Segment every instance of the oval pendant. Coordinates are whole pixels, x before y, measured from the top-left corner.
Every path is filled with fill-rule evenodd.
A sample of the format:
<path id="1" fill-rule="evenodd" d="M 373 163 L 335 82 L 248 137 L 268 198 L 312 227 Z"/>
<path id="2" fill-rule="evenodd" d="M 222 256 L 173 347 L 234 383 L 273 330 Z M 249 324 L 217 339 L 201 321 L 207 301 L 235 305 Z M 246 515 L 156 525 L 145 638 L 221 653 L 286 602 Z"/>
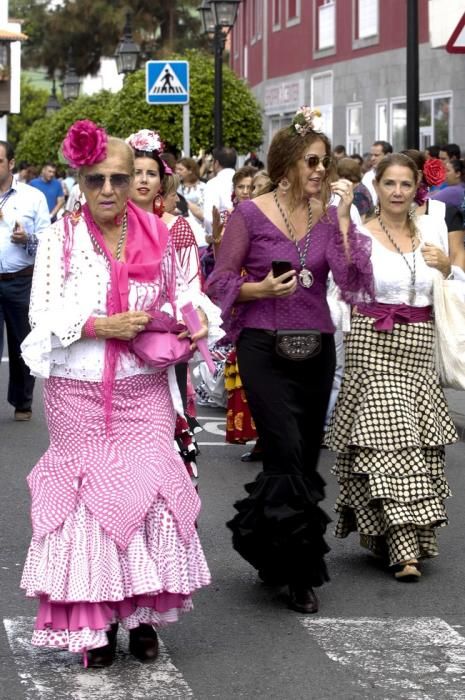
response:
<path id="1" fill-rule="evenodd" d="M 314 282 L 314 278 L 312 272 L 306 268 L 302 268 L 298 275 L 299 282 L 301 286 L 308 289 L 312 286 Z"/>

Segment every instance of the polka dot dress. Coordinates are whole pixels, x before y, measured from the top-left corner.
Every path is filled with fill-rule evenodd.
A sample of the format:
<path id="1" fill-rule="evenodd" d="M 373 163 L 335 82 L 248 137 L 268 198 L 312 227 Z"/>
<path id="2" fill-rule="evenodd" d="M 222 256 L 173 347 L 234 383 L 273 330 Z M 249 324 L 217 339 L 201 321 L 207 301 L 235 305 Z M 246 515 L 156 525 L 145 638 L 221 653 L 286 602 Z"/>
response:
<path id="1" fill-rule="evenodd" d="M 346 370 L 338 401 L 324 442 L 338 454 L 333 472 L 339 481 L 339 496 L 336 503 L 338 515 L 335 532 L 337 537 L 345 537 L 351 532 L 359 532 L 362 545 L 387 558 L 391 565 L 410 559 L 435 556 L 438 552 L 435 528 L 448 523 L 443 501 L 451 495 L 444 473 L 445 452 L 444 445 L 455 442 L 457 437 L 433 364 L 433 346 L 434 330 L 432 322 L 409 324 L 396 324 L 392 333 L 375 331 L 371 318 L 355 314 L 345 350 Z"/>
<path id="2" fill-rule="evenodd" d="M 210 582 L 210 575 L 195 528 L 199 499 L 182 462 L 173 447 L 174 413 L 165 372 L 116 380 L 114 385 L 111 433 L 107 436 L 99 383 L 53 378 L 47 381 L 44 392 L 46 413 L 50 426 L 50 447 L 32 471 L 28 479 L 32 495 L 33 536 L 24 569 L 21 584 L 28 595 L 40 599 L 33 641 L 35 645 L 65 648 L 77 652 L 105 645 L 107 641 L 105 632 L 113 622 L 120 621 L 129 629 L 143 623 L 159 625 L 176 620 L 181 612 L 192 609 L 191 593 Z"/>

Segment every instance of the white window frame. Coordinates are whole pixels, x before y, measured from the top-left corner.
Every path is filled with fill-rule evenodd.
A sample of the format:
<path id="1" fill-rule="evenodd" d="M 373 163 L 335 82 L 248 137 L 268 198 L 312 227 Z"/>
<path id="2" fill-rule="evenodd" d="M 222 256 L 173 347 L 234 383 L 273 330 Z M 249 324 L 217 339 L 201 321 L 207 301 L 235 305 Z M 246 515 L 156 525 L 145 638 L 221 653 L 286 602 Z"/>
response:
<path id="1" fill-rule="evenodd" d="M 448 143 L 452 139 L 453 131 L 453 103 L 454 99 L 453 95 L 453 91 L 440 91 L 438 92 L 421 93 L 419 97 L 419 102 L 428 100 L 432 101 L 446 98 L 450 100 L 449 125 Z M 406 105 L 407 101 L 406 96 L 396 96 L 390 100 L 389 111 L 389 123 L 388 127 L 389 133 L 389 137 L 388 141 L 392 144 L 393 134 L 393 113 L 395 105 L 405 103 Z M 434 130 L 434 108 L 431 111 L 432 116 L 431 133 L 431 138 L 433 143 L 437 143 L 437 136 Z M 421 127 L 425 130 L 428 127 Z"/>
<path id="2" fill-rule="evenodd" d="M 346 150 L 349 155 L 356 152 L 361 155 L 363 152 L 363 102 L 355 102 L 346 104 Z M 350 111 L 354 109 L 360 109 L 360 131 L 357 135 L 350 133 Z"/>
<path id="3" fill-rule="evenodd" d="M 286 6 L 286 27 L 291 27 L 296 25 L 301 22 L 301 0 L 296 0 L 296 16 L 291 18 L 289 16 L 289 0 L 285 0 Z"/>
<path id="4" fill-rule="evenodd" d="M 335 49 L 336 45 L 336 0 L 324 0 L 323 4 L 318 6 L 317 18 L 318 26 L 318 44 L 317 48 L 318 52 L 331 50 Z M 321 19 L 322 13 L 326 12 L 326 15 L 331 8 L 333 16 L 332 35 L 332 43 L 323 46 L 322 47 L 320 43 L 321 39 Z"/>
<path id="5" fill-rule="evenodd" d="M 277 0 L 278 4 L 278 14 L 277 19 L 274 15 L 275 3 L 276 0 L 272 0 L 272 30 L 273 32 L 281 30 L 282 10 L 282 0 Z M 276 22 L 273 20 L 277 20 Z"/>
<path id="6" fill-rule="evenodd" d="M 357 38 L 361 40 L 366 40 L 379 35 L 379 0 L 357 0 L 358 4 L 357 21 Z M 362 35 L 361 32 L 361 17 L 366 15 L 366 11 L 363 6 L 367 3 L 372 3 L 375 12 L 376 18 L 375 26 L 373 32 Z"/>
<path id="7" fill-rule="evenodd" d="M 380 40 L 380 0 L 370 0 L 377 3 L 377 29 L 375 33 L 369 36 L 361 37 L 359 35 L 361 10 L 360 9 L 360 2 L 365 2 L 368 0 L 353 0 L 352 11 L 352 48 L 356 50 L 378 44 Z"/>
<path id="8" fill-rule="evenodd" d="M 390 111 L 387 98 L 382 100 L 377 100 L 375 104 L 375 140 L 385 140 L 389 142 L 391 141 L 391 118 Z M 386 112 L 386 134 L 381 134 L 380 129 L 379 108 L 384 107 Z"/>
<path id="9" fill-rule="evenodd" d="M 330 70 L 312 74 L 310 80 L 310 91 L 311 99 L 310 104 L 315 107 L 322 110 L 323 122 L 323 130 L 330 140 L 332 140 L 334 105 L 334 71 Z M 315 100 L 315 81 L 324 77 L 331 77 L 331 102 L 324 104 L 317 104 Z M 328 107 L 330 107 L 330 119 L 328 124 L 327 113 Z"/>

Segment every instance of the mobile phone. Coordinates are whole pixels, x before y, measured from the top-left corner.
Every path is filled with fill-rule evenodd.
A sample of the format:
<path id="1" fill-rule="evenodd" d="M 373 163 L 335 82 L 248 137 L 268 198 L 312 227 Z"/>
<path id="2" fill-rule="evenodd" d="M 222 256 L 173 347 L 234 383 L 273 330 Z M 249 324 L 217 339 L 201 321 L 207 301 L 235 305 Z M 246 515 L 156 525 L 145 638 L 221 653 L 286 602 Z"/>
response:
<path id="1" fill-rule="evenodd" d="M 273 275 L 275 278 L 293 269 L 291 262 L 287 260 L 273 260 L 271 264 Z M 291 277 L 284 279 L 284 283 L 290 281 Z"/>

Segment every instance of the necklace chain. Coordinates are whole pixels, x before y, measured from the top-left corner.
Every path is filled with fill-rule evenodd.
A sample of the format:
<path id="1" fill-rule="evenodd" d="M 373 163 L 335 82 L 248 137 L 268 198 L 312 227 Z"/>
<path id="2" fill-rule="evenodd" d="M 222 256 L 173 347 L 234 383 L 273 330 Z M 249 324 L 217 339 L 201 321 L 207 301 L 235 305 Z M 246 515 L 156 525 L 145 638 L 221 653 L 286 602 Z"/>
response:
<path id="1" fill-rule="evenodd" d="M 116 260 L 120 261 L 121 257 L 123 244 L 125 240 L 127 231 L 127 212 L 125 212 L 123 217 L 122 226 L 122 230 L 121 235 L 118 242 L 115 255 Z"/>
<path id="2" fill-rule="evenodd" d="M 379 215 L 378 215 L 377 219 L 382 230 L 395 249 L 401 256 L 410 271 L 411 279 L 411 288 L 409 294 L 409 300 L 412 305 L 414 303 L 415 297 L 416 275 L 415 236 L 411 237 L 412 250 L 413 256 L 413 265 L 411 266 L 402 250 L 400 248 L 389 232 L 386 226 Z"/>
<path id="3" fill-rule="evenodd" d="M 301 267 L 303 269 L 305 268 L 307 255 L 311 239 L 311 232 L 313 221 L 312 209 L 310 198 L 308 201 L 308 208 L 307 231 L 305 238 L 305 243 L 302 251 L 301 248 L 294 232 L 294 228 L 279 201 L 276 190 L 273 193 L 275 203 L 281 215 L 287 229 L 290 237 L 296 247 L 298 254 Z"/>
<path id="4" fill-rule="evenodd" d="M 121 257 L 123 244 L 126 237 L 127 231 L 127 211 L 123 217 L 122 226 L 122 230 L 117 246 L 114 258 L 120 262 Z M 106 259 L 107 255 L 93 235 L 90 230 L 89 233 L 93 243 L 95 249 Z"/>

